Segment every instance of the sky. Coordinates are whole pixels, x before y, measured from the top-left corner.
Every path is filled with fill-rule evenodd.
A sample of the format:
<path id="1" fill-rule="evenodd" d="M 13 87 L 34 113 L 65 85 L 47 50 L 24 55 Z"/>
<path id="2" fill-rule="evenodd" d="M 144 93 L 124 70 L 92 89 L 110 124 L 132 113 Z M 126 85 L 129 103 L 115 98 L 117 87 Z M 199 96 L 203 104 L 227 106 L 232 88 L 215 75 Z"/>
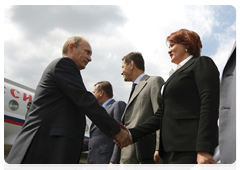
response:
<path id="1" fill-rule="evenodd" d="M 4 11 L 4 77 L 29 87 L 35 89 L 41 77 L 43 71 L 51 61 L 62 56 L 62 47 L 67 38 L 77 35 L 85 37 L 91 45 L 93 51 L 92 60 L 81 73 L 87 90 L 92 91 L 95 83 L 105 80 L 110 82 L 113 86 L 114 96 L 115 100 L 122 100 L 127 102 L 131 87 L 131 82 L 124 82 L 121 72 L 122 58 L 130 52 L 141 52 L 145 61 L 145 73 L 151 76 L 161 76 L 166 82 L 170 70 L 177 66 L 171 63 L 168 53 L 168 47 L 166 43 L 166 39 L 171 33 L 183 28 L 195 31 L 200 35 L 203 44 L 202 55 L 208 56 L 213 59 L 221 73 L 234 43 L 236 39 L 236 10 L 234 6 L 220 5 L 203 6 L 197 5 L 190 6 L 188 5 L 161 5 L 151 4 L 138 6 L 126 4 L 118 5 L 75 5 L 71 6 L 57 5 L 50 6 L 46 5 L 19 5 L 5 6 Z M 169 13 L 169 9 L 174 12 Z"/>

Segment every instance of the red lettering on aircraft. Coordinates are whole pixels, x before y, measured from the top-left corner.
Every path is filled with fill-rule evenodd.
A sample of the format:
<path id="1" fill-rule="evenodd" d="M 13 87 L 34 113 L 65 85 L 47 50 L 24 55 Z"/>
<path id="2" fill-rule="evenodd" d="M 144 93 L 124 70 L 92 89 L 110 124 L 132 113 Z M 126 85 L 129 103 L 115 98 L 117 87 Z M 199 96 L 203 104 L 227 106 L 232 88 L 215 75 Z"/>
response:
<path id="1" fill-rule="evenodd" d="M 19 98 L 19 96 L 16 96 L 14 92 L 16 91 L 19 95 L 20 93 L 20 92 L 14 89 L 11 89 L 10 92 L 14 98 Z"/>
<path id="2" fill-rule="evenodd" d="M 10 91 L 11 95 L 15 98 L 20 98 L 20 95 L 21 93 L 15 89 L 10 89 Z M 23 101 L 28 101 L 26 100 L 32 101 L 32 95 L 25 93 L 23 93 Z M 5 89 L 6 89 L 5 85 L 4 88 Z M 4 93 L 5 95 L 5 92 Z"/>
<path id="3" fill-rule="evenodd" d="M 23 101 L 27 101 L 25 100 L 29 99 L 29 101 L 32 101 L 32 95 L 28 95 L 30 96 L 28 98 L 26 93 L 24 93 L 23 97 Z"/>

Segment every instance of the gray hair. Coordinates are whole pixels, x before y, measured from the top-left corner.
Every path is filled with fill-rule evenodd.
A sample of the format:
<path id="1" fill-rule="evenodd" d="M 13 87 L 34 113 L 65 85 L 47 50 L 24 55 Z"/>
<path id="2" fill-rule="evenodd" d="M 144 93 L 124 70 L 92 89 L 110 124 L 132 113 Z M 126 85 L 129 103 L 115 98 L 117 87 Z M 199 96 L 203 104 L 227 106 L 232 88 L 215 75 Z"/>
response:
<path id="1" fill-rule="evenodd" d="M 74 36 L 69 38 L 68 38 L 64 44 L 63 47 L 62 51 L 62 55 L 63 57 L 67 55 L 68 53 L 68 48 L 69 44 L 73 43 L 74 46 L 77 47 L 81 44 L 83 40 L 86 40 L 82 37 L 78 36 Z"/>

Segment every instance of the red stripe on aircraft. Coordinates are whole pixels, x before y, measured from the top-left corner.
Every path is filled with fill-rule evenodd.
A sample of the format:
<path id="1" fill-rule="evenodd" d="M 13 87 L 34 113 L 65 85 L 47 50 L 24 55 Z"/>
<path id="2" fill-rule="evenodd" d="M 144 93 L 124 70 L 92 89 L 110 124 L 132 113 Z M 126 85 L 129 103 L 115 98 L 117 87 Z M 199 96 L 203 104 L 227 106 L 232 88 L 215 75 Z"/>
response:
<path id="1" fill-rule="evenodd" d="M 23 126 L 24 123 L 18 122 L 12 120 L 6 119 L 4 119 L 4 122 L 17 125 L 22 126 Z"/>

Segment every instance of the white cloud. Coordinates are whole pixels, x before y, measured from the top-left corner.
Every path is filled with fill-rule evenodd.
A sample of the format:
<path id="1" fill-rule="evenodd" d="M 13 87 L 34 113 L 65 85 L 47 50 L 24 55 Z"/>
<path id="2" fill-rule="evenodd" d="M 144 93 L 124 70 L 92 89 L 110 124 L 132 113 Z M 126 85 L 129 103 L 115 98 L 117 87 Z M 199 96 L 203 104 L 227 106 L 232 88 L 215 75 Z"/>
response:
<path id="1" fill-rule="evenodd" d="M 6 32 L 4 46 L 4 71 L 5 77 L 31 87 L 35 88 L 45 67 L 55 58 L 61 57 L 62 46 L 66 39 L 72 36 L 77 35 L 84 36 L 90 43 L 93 50 L 92 61 L 82 72 L 83 78 L 86 86 L 91 92 L 96 81 L 108 80 L 113 84 L 115 96 L 118 100 L 122 99 L 127 101 L 131 85 L 124 82 L 121 74 L 121 62 L 122 57 L 130 52 L 137 51 L 141 52 L 145 58 L 146 73 L 150 75 L 161 75 L 166 81 L 170 69 L 175 66 L 170 60 L 166 43 L 166 37 L 172 33 L 182 28 L 185 28 L 196 31 L 201 37 L 204 42 L 212 41 L 218 43 L 216 52 L 210 54 L 220 68 L 224 66 L 226 55 L 230 51 L 232 42 L 235 37 L 236 27 L 235 23 L 226 30 L 218 32 L 213 31 L 219 26 L 224 24 L 217 19 L 219 14 L 216 6 L 194 6 L 174 5 L 138 4 L 128 4 L 118 6 L 68 6 L 66 9 L 65 6 L 46 6 L 34 7 L 35 11 L 29 6 L 19 6 L 9 7 L 5 10 L 4 23 L 4 28 Z M 30 18 L 26 18 L 30 13 L 26 11 L 32 11 Z M 74 16 L 74 19 L 68 20 L 69 16 Z M 45 12 L 36 12 L 40 10 Z M 204 43 L 204 48 L 207 49 Z"/>
<path id="2" fill-rule="evenodd" d="M 12 13 L 11 12 L 11 8 L 12 10 L 11 6 L 7 6 L 4 11 L 4 40 L 11 40 L 13 41 L 19 39 L 17 38 L 22 38 L 21 32 L 15 27 L 17 26 L 14 26 L 11 20 Z"/>
<path id="3" fill-rule="evenodd" d="M 141 52 L 145 58 L 146 64 L 146 72 L 152 75 L 161 75 L 166 81 L 170 69 L 176 66 L 170 62 L 170 58 L 168 54 L 168 48 L 166 44 L 166 39 L 171 33 L 183 28 L 195 31 L 200 35 L 201 39 L 208 39 L 213 35 L 213 31 L 216 26 L 218 26 L 218 20 L 216 20 L 216 15 L 215 6 L 199 6 L 169 5 L 161 5 L 163 6 L 152 4 L 154 5 L 139 4 L 136 9 L 126 4 L 121 6 L 125 13 L 128 17 L 128 21 L 125 25 L 121 30 L 124 35 L 129 38 L 132 43 L 136 46 L 137 51 Z"/>
<path id="4" fill-rule="evenodd" d="M 230 32 L 235 31 L 236 31 L 236 20 L 231 26 L 229 29 L 229 31 L 232 31 Z"/>
<path id="5" fill-rule="evenodd" d="M 223 69 L 229 57 L 232 50 L 234 44 L 236 40 L 236 37 L 231 35 L 236 31 L 236 23 L 233 24 L 233 25 L 226 29 L 224 33 L 218 33 L 214 34 L 217 39 L 217 40 L 219 43 L 216 53 L 212 56 L 210 57 L 212 57 L 220 72 L 220 76 L 221 76 Z"/>

